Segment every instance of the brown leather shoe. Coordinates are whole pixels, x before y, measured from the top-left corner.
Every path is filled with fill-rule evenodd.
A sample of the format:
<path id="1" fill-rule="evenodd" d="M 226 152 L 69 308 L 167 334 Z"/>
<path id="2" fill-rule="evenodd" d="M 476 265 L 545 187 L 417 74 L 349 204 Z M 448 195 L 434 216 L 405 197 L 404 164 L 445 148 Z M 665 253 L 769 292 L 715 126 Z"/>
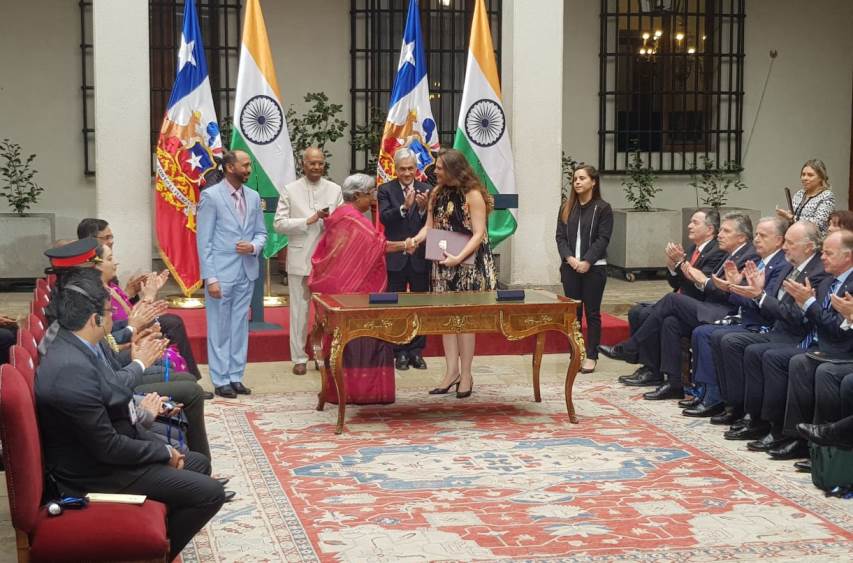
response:
<path id="1" fill-rule="evenodd" d="M 307 372 L 307 367 L 306 363 L 297 363 L 299 364 L 294 364 L 292 369 L 292 373 L 296 375 L 305 375 Z"/>

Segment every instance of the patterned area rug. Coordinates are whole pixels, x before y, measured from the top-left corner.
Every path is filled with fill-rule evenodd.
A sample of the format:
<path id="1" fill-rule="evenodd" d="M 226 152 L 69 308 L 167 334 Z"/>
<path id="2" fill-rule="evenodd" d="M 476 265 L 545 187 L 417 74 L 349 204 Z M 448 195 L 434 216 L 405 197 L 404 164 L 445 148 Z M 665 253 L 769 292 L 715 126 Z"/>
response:
<path id="1" fill-rule="evenodd" d="M 795 473 L 789 462 L 774 462 L 745 450 L 743 443 L 725 442 L 704 420 L 686 420 L 670 405 L 638 400 L 635 394 L 611 386 L 578 381 L 574 389 L 580 425 L 568 424 L 560 386 L 543 386 L 544 403 L 534 403 L 529 386 L 479 385 L 471 399 L 459 402 L 454 396 L 430 397 L 423 392 L 399 391 L 395 405 L 350 408 L 346 434 L 334 436 L 334 409 L 316 412 L 314 394 L 252 396 L 236 402 L 210 402 L 208 425 L 218 475 L 230 475 L 239 499 L 227 505 L 183 553 L 183 562 L 234 561 L 339 561 L 343 562 L 404 561 L 815 561 L 848 560 L 853 549 L 853 502 L 826 498 L 811 485 L 809 476 Z"/>

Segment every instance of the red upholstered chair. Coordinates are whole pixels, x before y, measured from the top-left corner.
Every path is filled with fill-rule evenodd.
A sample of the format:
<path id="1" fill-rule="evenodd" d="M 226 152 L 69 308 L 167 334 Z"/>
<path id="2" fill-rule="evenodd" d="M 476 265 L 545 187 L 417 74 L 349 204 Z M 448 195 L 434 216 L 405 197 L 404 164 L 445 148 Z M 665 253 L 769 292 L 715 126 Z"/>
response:
<path id="1" fill-rule="evenodd" d="M 59 517 L 50 517 L 41 502 L 43 491 L 43 465 L 38 427 L 32 395 L 18 370 L 9 364 L 0 365 L 0 436 L 3 446 L 3 456 L 12 522 L 16 532 L 18 562 L 123 561 L 167 561 L 169 548 L 165 525 L 166 505 L 149 500 L 141 505 L 109 504 L 91 504 L 82 510 L 67 510 Z"/>
<path id="2" fill-rule="evenodd" d="M 36 342 L 40 342 L 44 336 L 45 331 L 45 327 L 43 321 L 37 315 L 31 314 L 28 317 L 28 328 L 33 337 L 35 338 Z"/>
<path id="3" fill-rule="evenodd" d="M 31 394 L 34 388 L 35 368 L 35 363 L 27 350 L 23 346 L 17 345 L 13 345 L 10 350 L 10 364 L 15 367 L 22 376 L 29 387 Z"/>
<path id="4" fill-rule="evenodd" d="M 46 278 L 46 282 L 47 288 L 48 290 L 52 290 L 52 288 L 56 286 L 57 276 L 54 274 L 49 274 Z"/>
<path id="5" fill-rule="evenodd" d="M 37 301 L 33 300 L 30 304 L 29 309 L 31 316 L 34 316 L 40 320 L 43 326 L 46 322 L 46 317 L 45 308 L 39 305 Z"/>
<path id="6" fill-rule="evenodd" d="M 50 292 L 42 288 L 36 287 L 34 291 L 34 300 L 40 307 L 45 307 L 49 304 L 50 300 Z"/>
<path id="7" fill-rule="evenodd" d="M 24 327 L 18 329 L 17 338 L 17 344 L 25 349 L 30 355 L 36 368 L 38 367 L 40 358 L 38 351 L 38 346 L 37 342 L 28 328 L 22 328 Z"/>
<path id="8" fill-rule="evenodd" d="M 47 279 L 45 278 L 39 278 L 37 279 L 36 280 L 36 289 L 40 288 L 49 294 L 50 292 L 50 286 Z"/>

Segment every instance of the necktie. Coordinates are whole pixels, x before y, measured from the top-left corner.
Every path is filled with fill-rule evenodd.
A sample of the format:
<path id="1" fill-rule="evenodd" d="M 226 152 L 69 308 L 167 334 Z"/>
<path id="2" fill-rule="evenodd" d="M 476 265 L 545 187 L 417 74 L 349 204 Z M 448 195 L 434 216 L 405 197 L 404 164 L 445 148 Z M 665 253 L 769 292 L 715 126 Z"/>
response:
<path id="1" fill-rule="evenodd" d="M 840 280 L 836 278 L 833 282 L 822 302 L 821 306 L 823 311 L 828 310 L 831 302 L 831 296 L 837 291 L 841 284 Z M 803 339 L 800 344 L 800 349 L 807 349 L 811 344 L 817 340 L 817 332 L 816 328 L 812 328 L 808 334 Z"/>
<path id="2" fill-rule="evenodd" d="M 235 201 L 235 206 L 239 219 L 240 217 L 241 222 L 245 222 L 245 205 L 242 196 L 243 195 L 236 190 L 231 194 Z"/>
<path id="3" fill-rule="evenodd" d="M 798 277 L 800 272 L 797 268 L 793 268 L 785 279 L 789 281 L 795 281 Z M 785 294 L 785 289 L 783 285 L 780 285 L 779 289 L 777 292 L 777 300 L 781 300 Z"/>
<path id="4" fill-rule="evenodd" d="M 696 261 L 697 261 L 701 254 L 698 248 L 698 246 L 694 251 L 692 255 L 691 254 L 690 263 L 691 265 L 695 265 Z"/>

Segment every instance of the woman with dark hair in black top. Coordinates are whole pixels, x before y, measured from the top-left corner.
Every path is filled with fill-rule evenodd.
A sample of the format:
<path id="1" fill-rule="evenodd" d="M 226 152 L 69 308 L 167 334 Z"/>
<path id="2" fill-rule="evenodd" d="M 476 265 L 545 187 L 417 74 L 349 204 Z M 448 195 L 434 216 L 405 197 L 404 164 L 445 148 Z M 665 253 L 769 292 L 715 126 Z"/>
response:
<path id="1" fill-rule="evenodd" d="M 556 233 L 556 241 L 561 260 L 561 279 L 566 296 L 580 301 L 578 321 L 585 312 L 587 328 L 586 357 L 581 366 L 581 373 L 590 373 L 594 371 L 597 361 L 597 347 L 600 342 L 601 328 L 600 310 L 606 279 L 606 252 L 613 226 L 613 216 L 610 204 L 601 199 L 599 173 L 593 166 L 581 164 L 574 171 L 571 190 L 559 212 Z"/>

